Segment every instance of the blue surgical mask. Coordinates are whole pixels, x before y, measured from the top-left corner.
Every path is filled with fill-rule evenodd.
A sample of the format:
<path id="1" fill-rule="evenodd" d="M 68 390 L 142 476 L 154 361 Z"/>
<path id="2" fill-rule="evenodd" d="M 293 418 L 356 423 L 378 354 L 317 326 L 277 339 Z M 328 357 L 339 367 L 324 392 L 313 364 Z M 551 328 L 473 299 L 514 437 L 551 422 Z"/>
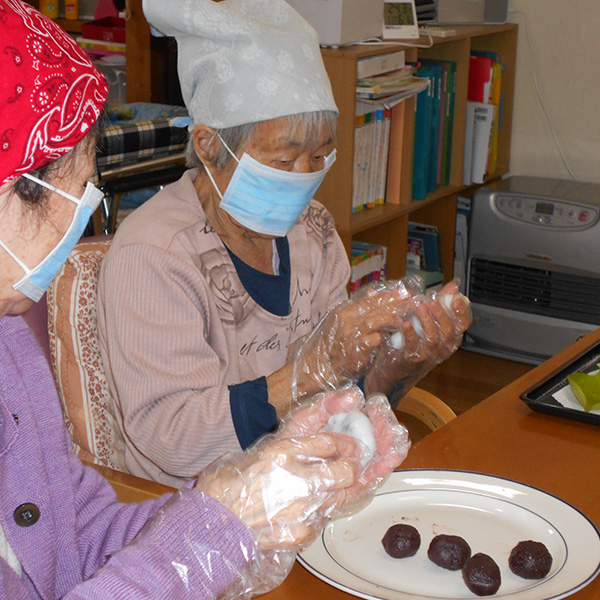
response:
<path id="1" fill-rule="evenodd" d="M 227 212 L 238 222 L 245 227 L 255 232 L 278 237 L 286 236 L 298 220 L 336 159 L 336 149 L 324 158 L 325 165 L 322 170 L 308 173 L 299 173 L 280 170 L 264 165 L 245 153 L 238 159 L 222 140 L 221 140 L 238 164 L 224 194 L 221 194 L 208 169 L 206 171 L 221 199 L 220 207 Z"/>
<path id="2" fill-rule="evenodd" d="M 71 251 L 83 233 L 92 215 L 105 195 L 89 181 L 81 198 L 77 198 L 25 172 L 23 176 L 75 203 L 77 206 L 71 224 L 59 242 L 46 258 L 34 268 L 30 269 L 0 240 L 0 245 L 19 265 L 26 274 L 12 287 L 35 302 L 39 301 L 60 269 L 67 259 Z"/>

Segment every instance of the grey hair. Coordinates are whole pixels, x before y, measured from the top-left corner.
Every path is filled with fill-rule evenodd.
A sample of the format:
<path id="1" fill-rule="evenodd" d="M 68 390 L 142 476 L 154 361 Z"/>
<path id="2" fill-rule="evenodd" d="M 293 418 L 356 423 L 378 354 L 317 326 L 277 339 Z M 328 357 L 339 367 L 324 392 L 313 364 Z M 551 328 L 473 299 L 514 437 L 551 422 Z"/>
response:
<path id="1" fill-rule="evenodd" d="M 333 111 L 319 111 L 295 114 L 286 117 L 291 128 L 291 138 L 299 128 L 303 128 L 307 131 L 303 141 L 303 147 L 314 146 L 320 142 L 323 130 L 327 132 L 331 141 L 335 141 L 337 130 L 337 113 Z M 226 166 L 233 158 L 224 144 L 228 146 L 232 153 L 236 154 L 238 150 L 250 141 L 258 123 L 256 122 L 215 130 L 224 142 L 215 160 L 216 167 L 220 169 Z M 187 166 L 191 168 L 204 168 L 195 151 L 193 144 L 192 136 L 190 131 L 185 153 Z"/>
<path id="2" fill-rule="evenodd" d="M 99 127 L 97 122 L 75 147 L 55 160 L 51 161 L 36 169 L 29 171 L 29 174 L 47 182 L 51 182 L 57 177 L 70 176 L 75 170 L 77 158 L 95 149 L 99 133 Z M 43 218 L 50 190 L 22 176 L 16 180 L 13 190 L 20 199 L 24 208 L 34 211 L 39 211 Z"/>

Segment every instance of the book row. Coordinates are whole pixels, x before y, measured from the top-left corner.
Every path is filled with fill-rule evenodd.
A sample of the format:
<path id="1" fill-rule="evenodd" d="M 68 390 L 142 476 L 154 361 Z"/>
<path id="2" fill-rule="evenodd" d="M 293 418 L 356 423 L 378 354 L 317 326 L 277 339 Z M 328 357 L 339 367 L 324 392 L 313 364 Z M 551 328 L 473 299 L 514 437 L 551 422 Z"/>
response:
<path id="1" fill-rule="evenodd" d="M 428 78 L 430 83 L 427 89 L 417 95 L 414 144 L 412 194 L 413 199 L 421 200 L 441 186 L 448 185 L 450 180 L 452 136 L 454 115 L 456 62 L 452 61 L 422 59 L 417 72 L 418 76 Z"/>
<path id="2" fill-rule="evenodd" d="M 388 156 L 392 110 L 381 105 L 376 107 L 357 102 L 357 112 L 355 129 L 354 152 L 353 191 L 352 208 L 354 212 L 383 203 L 385 198 Z"/>
<path id="3" fill-rule="evenodd" d="M 504 68 L 497 54 L 493 52 L 471 51 L 469 67 L 468 94 L 465 133 L 465 149 L 463 165 L 463 183 L 467 185 L 474 183 L 482 183 L 497 170 L 498 148 L 499 136 L 502 126 L 502 107 L 503 103 L 502 82 L 502 73 Z"/>

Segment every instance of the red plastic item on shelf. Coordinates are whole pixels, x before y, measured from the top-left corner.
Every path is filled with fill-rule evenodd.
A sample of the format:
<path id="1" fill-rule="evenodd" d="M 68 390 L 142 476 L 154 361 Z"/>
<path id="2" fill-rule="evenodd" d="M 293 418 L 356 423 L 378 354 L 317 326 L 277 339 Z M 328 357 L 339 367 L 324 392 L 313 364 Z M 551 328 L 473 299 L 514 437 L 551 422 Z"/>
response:
<path id="1" fill-rule="evenodd" d="M 100 40 L 110 42 L 126 43 L 126 38 L 125 19 L 118 17 L 104 17 L 104 18 L 93 20 L 82 25 L 82 37 L 88 39 Z"/>

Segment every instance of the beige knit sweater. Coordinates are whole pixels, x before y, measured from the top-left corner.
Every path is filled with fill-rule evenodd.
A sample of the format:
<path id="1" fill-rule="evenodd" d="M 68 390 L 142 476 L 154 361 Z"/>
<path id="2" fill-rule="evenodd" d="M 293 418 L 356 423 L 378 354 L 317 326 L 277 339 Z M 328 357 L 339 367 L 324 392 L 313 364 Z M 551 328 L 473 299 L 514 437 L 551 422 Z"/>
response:
<path id="1" fill-rule="evenodd" d="M 227 386 L 269 375 L 286 363 L 288 346 L 314 328 L 325 311 L 345 298 L 350 269 L 344 247 L 334 228 L 330 213 L 313 200 L 289 235 L 291 269 L 290 314 L 284 317 L 275 316 L 257 305 L 242 286 L 225 246 L 207 221 L 193 185 L 194 170 L 190 170 L 177 182 L 165 188 L 122 222 L 102 266 L 99 283 L 98 317 L 101 351 L 111 393 L 116 403 L 119 426 L 126 442 L 125 465 L 131 473 L 177 487 L 223 453 L 240 447 L 233 427 Z"/>

